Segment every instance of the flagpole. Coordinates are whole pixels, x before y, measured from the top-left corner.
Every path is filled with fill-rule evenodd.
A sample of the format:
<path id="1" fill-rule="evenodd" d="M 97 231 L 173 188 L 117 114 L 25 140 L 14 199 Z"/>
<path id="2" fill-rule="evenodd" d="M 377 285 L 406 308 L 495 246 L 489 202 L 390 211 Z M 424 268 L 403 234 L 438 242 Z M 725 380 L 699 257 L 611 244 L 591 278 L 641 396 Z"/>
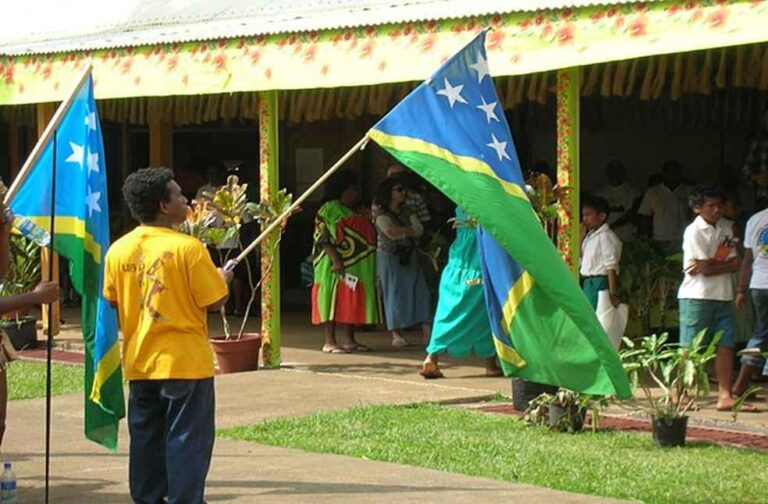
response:
<path id="1" fill-rule="evenodd" d="M 53 303 L 49 303 L 48 308 L 49 318 L 47 326 L 46 355 L 46 402 L 45 425 L 45 503 L 49 504 L 50 449 L 51 429 L 51 407 L 52 385 L 52 362 L 53 332 L 54 324 L 50 319 L 53 314 Z M 49 245 L 52 257 L 54 252 L 55 230 L 55 217 L 56 211 L 55 207 L 56 197 L 57 163 L 57 129 L 54 128 L 52 136 L 52 166 L 51 189 L 50 241 Z M 48 271 L 48 282 L 54 281 L 54 269 L 52 264 Z"/>
<path id="2" fill-rule="evenodd" d="M 43 148 L 51 137 L 53 132 L 57 129 L 65 113 L 69 108 L 76 97 L 76 92 L 91 73 L 92 69 L 92 65 L 89 61 L 83 69 L 77 80 L 76 84 L 66 98 L 61 104 L 48 124 L 16 177 L 9 188 L 4 199 L 4 203 L 7 207 L 12 200 L 33 167 L 39 159 L 43 152 Z"/>
<path id="3" fill-rule="evenodd" d="M 230 271 L 262 242 L 268 236 L 290 216 L 300 205 L 304 201 L 328 179 L 334 173 L 355 153 L 359 150 L 363 150 L 370 139 L 367 134 L 361 139 L 330 168 L 311 186 L 298 198 L 260 234 L 256 239 L 235 258 L 227 262 L 225 266 L 225 271 Z"/>

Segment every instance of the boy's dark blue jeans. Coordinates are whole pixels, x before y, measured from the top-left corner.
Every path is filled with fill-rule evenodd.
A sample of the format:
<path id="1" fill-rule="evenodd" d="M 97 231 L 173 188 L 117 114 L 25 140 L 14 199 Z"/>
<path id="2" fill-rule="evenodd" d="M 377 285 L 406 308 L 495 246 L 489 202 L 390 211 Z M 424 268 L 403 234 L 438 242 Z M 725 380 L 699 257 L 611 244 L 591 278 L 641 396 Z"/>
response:
<path id="1" fill-rule="evenodd" d="M 136 504 L 164 504 L 166 495 L 168 504 L 204 504 L 205 481 L 210 464 L 214 442 L 215 428 L 215 403 L 213 378 L 196 380 L 135 380 L 129 382 L 129 398 L 128 421 L 130 436 L 129 476 L 131 497 Z"/>

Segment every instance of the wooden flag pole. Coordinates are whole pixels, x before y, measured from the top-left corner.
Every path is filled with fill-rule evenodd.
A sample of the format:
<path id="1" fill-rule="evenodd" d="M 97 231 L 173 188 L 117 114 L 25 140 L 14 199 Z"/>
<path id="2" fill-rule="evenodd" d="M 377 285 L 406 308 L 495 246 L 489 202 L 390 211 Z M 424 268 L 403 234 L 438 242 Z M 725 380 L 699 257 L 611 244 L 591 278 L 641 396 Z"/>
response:
<path id="1" fill-rule="evenodd" d="M 43 148 L 59 125 L 65 113 L 70 107 L 76 96 L 77 91 L 85 80 L 91 74 L 92 68 L 91 62 L 87 62 L 75 85 L 72 90 L 58 108 L 35 145 L 32 151 L 8 190 L 4 199 L 4 203 L 7 207 L 13 199 L 32 168 L 39 159 L 43 152 Z"/>
<path id="2" fill-rule="evenodd" d="M 225 266 L 225 271 L 230 271 L 251 252 L 267 237 L 291 215 L 300 205 L 304 201 L 325 182 L 357 151 L 364 149 L 370 138 L 366 135 L 359 141 L 330 168 L 311 186 L 298 198 L 279 216 L 250 244 L 235 258 L 229 261 Z"/>

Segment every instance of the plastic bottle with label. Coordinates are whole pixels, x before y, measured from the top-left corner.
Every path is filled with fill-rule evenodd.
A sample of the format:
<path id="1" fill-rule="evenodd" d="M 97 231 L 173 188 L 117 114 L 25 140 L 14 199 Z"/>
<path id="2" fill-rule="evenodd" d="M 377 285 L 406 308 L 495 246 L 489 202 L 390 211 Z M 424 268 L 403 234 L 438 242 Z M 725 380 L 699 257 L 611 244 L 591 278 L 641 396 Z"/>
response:
<path id="1" fill-rule="evenodd" d="M 50 234 L 45 230 L 26 217 L 17 215 L 14 215 L 10 208 L 6 208 L 5 212 L 4 219 L 13 219 L 13 226 L 24 236 L 30 239 L 39 245 L 45 247 L 49 245 L 51 240 Z"/>
<path id="2" fill-rule="evenodd" d="M 0 478 L 0 504 L 18 504 L 18 495 L 16 483 L 16 478 L 15 474 L 12 470 L 10 462 L 4 462 L 4 470 Z"/>

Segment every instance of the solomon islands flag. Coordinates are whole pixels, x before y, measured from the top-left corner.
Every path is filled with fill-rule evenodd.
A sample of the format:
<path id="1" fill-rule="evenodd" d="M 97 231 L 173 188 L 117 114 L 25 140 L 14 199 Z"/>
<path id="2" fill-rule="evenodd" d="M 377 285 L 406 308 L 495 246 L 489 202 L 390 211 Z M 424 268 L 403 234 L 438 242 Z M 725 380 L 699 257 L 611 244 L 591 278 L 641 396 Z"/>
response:
<path id="1" fill-rule="evenodd" d="M 110 240 L 106 166 L 101 128 L 93 92 L 92 79 L 90 75 L 75 92 L 75 98 L 54 133 L 56 140 L 56 157 L 54 161 L 53 135 L 43 147 L 42 154 L 21 185 L 10 206 L 14 213 L 25 216 L 50 233 L 52 180 L 54 167 L 56 171 L 55 216 L 53 250 L 69 260 L 70 274 L 73 285 L 82 297 L 81 323 L 85 345 L 85 436 L 113 451 L 117 449 L 118 425 L 125 412 L 118 342 L 118 328 L 115 310 L 102 296 L 103 274 L 103 262 Z"/>
<path id="2" fill-rule="evenodd" d="M 587 393 L 630 396 L 630 388 L 619 358 L 587 300 L 538 220 L 524 190 L 524 183 L 510 131 L 488 70 L 483 31 L 463 49 L 443 64 L 434 75 L 412 92 L 369 131 L 368 136 L 396 158 L 431 182 L 479 222 L 482 228 L 479 234 L 487 305 L 496 348 L 506 374 Z"/>

